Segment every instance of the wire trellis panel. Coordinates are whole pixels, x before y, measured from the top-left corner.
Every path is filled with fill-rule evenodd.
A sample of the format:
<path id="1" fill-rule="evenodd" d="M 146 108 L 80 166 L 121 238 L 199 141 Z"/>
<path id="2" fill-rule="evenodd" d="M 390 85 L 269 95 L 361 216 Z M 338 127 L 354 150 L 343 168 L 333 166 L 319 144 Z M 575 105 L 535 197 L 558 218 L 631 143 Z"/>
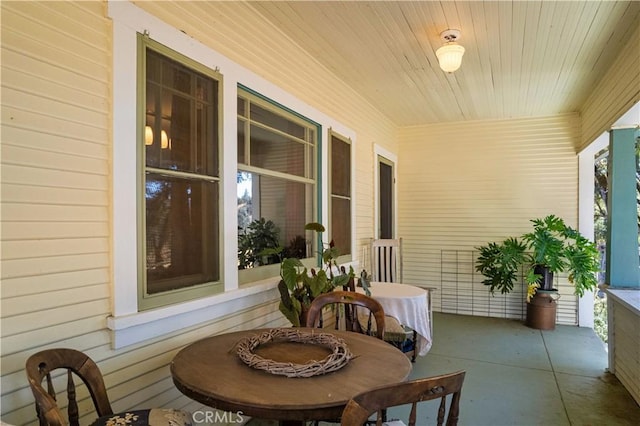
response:
<path id="1" fill-rule="evenodd" d="M 441 250 L 441 312 L 477 316 L 496 317 L 514 319 L 524 319 L 526 314 L 526 287 L 522 271 L 518 281 L 514 286 L 514 290 L 507 294 L 497 293 L 493 295 L 489 292 L 488 287 L 482 284 L 483 275 L 475 271 L 475 264 L 478 252 L 474 250 Z"/>

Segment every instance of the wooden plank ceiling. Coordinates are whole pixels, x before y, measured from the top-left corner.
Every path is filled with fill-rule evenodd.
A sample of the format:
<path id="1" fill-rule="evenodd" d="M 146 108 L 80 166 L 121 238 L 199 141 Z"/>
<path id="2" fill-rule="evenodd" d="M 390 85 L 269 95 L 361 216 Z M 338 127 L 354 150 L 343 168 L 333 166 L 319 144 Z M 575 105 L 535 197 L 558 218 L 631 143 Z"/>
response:
<path id="1" fill-rule="evenodd" d="M 259 1 L 250 2 L 251 6 L 314 57 L 320 66 L 326 67 L 361 94 L 398 125 L 405 126 L 429 123 L 553 115 L 580 111 L 581 106 L 598 80 L 602 77 L 640 21 L 640 1 L 287 1 L 283 2 Z M 466 49 L 460 70 L 448 75 L 439 69 L 435 52 L 442 44 L 439 34 L 447 28 L 459 29 L 462 35 L 459 43 Z"/>

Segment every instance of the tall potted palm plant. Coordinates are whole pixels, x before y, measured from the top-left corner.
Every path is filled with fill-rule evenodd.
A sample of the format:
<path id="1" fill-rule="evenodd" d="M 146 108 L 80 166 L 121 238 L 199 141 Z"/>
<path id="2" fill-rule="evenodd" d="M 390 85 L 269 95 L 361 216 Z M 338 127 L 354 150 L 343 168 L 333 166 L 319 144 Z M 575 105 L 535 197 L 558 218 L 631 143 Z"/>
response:
<path id="1" fill-rule="evenodd" d="M 527 324 L 535 328 L 550 329 L 555 327 L 556 296 L 557 290 L 553 288 L 554 273 L 567 272 L 569 281 L 573 284 L 575 294 L 581 296 L 587 291 L 595 290 L 597 283 L 596 274 L 599 270 L 598 251 L 594 243 L 566 224 L 564 220 L 554 215 L 550 215 L 544 218 L 531 220 L 534 229 L 518 238 L 512 236 L 499 243 L 492 242 L 476 248 L 480 252 L 474 268 L 486 277 L 482 282 L 488 286 L 492 294 L 498 290 L 503 294 L 512 291 L 520 271 L 524 271 L 525 280 L 527 284 Z"/>

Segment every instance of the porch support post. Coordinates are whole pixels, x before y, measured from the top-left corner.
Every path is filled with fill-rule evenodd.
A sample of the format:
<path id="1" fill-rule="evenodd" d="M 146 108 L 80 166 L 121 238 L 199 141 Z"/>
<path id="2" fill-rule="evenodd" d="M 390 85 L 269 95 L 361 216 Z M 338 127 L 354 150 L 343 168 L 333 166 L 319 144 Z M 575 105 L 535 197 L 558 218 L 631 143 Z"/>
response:
<path id="1" fill-rule="evenodd" d="M 638 135 L 637 127 L 629 128 L 612 129 L 610 133 L 608 167 L 608 218 L 606 256 L 606 283 L 612 287 L 640 289 L 640 265 L 638 247 L 638 232 L 636 174 L 636 139 Z"/>
<path id="2" fill-rule="evenodd" d="M 608 132 L 605 132 L 578 154 L 579 161 L 578 165 L 579 175 L 578 181 L 579 189 L 579 206 L 578 231 L 591 241 L 594 241 L 595 230 L 594 221 L 595 185 L 594 174 L 595 156 L 604 149 L 608 148 L 609 136 Z M 578 299 L 578 326 L 583 327 L 594 328 L 594 292 L 588 290 L 583 296 Z"/>

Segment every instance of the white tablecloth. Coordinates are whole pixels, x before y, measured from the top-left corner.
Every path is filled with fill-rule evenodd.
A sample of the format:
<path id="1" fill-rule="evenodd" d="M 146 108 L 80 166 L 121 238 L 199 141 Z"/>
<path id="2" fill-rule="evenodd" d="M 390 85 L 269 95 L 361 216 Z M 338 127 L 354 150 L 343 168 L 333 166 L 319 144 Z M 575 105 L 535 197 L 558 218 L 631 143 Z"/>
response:
<path id="1" fill-rule="evenodd" d="M 428 301 L 428 292 L 424 289 L 406 284 L 379 282 L 371 282 L 370 285 L 371 296 L 381 304 L 386 314 L 396 318 L 400 323 L 410 327 L 416 331 L 418 335 L 416 344 L 418 349 L 418 354 L 422 356 L 427 354 L 431 347 L 432 343 L 431 330 L 429 322 Z M 364 294 L 364 290 L 358 286 L 357 291 Z"/>

